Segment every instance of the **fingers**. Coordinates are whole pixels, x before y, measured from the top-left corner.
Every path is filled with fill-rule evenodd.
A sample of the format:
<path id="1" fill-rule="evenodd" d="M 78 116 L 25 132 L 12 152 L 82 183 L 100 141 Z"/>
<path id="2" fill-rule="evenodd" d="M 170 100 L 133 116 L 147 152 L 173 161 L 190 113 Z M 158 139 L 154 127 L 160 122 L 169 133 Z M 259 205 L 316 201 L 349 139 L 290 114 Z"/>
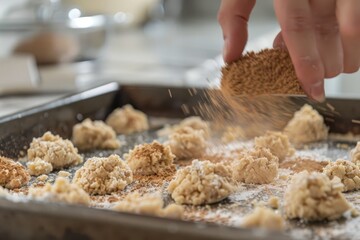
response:
<path id="1" fill-rule="evenodd" d="M 220 8 L 218 15 L 218 20 L 222 28 L 224 40 L 224 51 L 223 53 L 224 61 L 228 63 L 232 62 L 240 58 L 245 47 L 247 40 L 248 33 L 247 30 L 247 23 L 251 12 L 255 4 L 256 0 L 222 0 Z"/>
<path id="2" fill-rule="evenodd" d="M 331 78 L 336 76 L 340 74 L 343 70 L 343 53 L 342 44 L 339 31 L 339 27 L 335 12 L 336 6 L 336 0 L 317 0 L 313 1 L 310 1 L 310 3 L 313 19 L 313 24 L 316 38 L 317 46 L 324 68 L 325 78 Z"/>
<path id="3" fill-rule="evenodd" d="M 282 30 L 282 35 L 288 49 L 296 71 L 297 76 L 302 84 L 303 88 L 309 96 L 318 101 L 324 101 L 324 85 L 323 81 L 324 77 L 324 68 L 316 44 L 316 38 L 312 20 L 312 14 L 309 2 L 304 0 L 274 0 L 275 10 L 278 19 Z"/>
<path id="4" fill-rule="evenodd" d="M 344 52 L 344 73 L 352 73 L 358 71 L 360 66 L 360 0 L 337 0 L 337 15 L 339 23 L 343 50 Z"/>

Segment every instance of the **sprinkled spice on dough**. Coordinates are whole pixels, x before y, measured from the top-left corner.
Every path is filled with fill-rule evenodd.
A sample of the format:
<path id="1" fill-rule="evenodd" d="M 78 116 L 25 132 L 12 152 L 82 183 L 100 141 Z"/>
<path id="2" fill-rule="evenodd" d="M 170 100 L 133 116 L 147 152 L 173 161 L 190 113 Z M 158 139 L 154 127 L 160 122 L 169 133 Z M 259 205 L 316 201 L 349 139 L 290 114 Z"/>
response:
<path id="1" fill-rule="evenodd" d="M 153 143 L 147 143 L 137 146 L 127 154 L 123 155 L 127 163 L 133 172 L 134 174 L 147 175 L 166 175 L 170 173 L 175 171 L 175 166 L 173 163 L 175 156 L 171 151 L 170 147 L 162 144 L 156 141 L 151 142 Z"/>
<path id="2" fill-rule="evenodd" d="M 30 175 L 29 174 L 26 170 L 20 163 L 16 162 L 11 159 L 4 157 L 0 156 L 0 186 L 3 187 L 10 189 L 20 188 L 28 183 L 30 179 Z"/>

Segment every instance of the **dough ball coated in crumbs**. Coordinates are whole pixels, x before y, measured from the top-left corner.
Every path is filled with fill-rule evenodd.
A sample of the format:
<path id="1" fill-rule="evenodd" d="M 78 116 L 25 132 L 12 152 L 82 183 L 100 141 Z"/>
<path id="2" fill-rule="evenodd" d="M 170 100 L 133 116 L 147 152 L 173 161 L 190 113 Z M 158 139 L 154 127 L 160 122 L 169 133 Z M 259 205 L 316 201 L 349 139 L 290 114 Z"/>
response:
<path id="1" fill-rule="evenodd" d="M 204 134 L 204 130 L 196 130 L 192 128 L 188 127 L 184 127 L 177 130 L 170 134 L 168 144 L 170 146 L 171 150 L 175 155 L 177 159 L 181 159 L 198 158 L 202 156 L 205 152 L 207 143 Z"/>
<path id="2" fill-rule="evenodd" d="M 339 218 L 347 211 L 352 208 L 342 193 L 343 185 L 339 178 L 335 177 L 332 181 L 325 174 L 316 172 L 308 173 L 306 170 L 293 176 L 290 183 L 285 191 L 284 208 L 287 218 L 291 219 L 298 218 L 307 221 L 311 221 L 334 220 Z"/>
<path id="3" fill-rule="evenodd" d="M 170 147 L 162 144 L 156 141 L 151 142 L 153 143 L 147 143 L 137 146 L 127 154 L 124 155 L 127 163 L 133 172 L 133 174 L 146 175 L 165 175 L 175 170 L 175 166 L 173 163 L 175 156 L 171 151 Z"/>
<path id="4" fill-rule="evenodd" d="M 125 199 L 117 203 L 112 209 L 118 211 L 125 212 L 129 212 L 139 214 L 152 215 L 161 217 L 174 218 L 181 219 L 184 213 L 184 209 L 181 205 L 173 204 L 168 205 L 164 209 L 164 203 L 160 195 L 154 194 L 149 194 L 141 196 L 139 193 L 135 192 L 126 196 Z"/>
<path id="5" fill-rule="evenodd" d="M 295 149 L 292 146 L 287 136 L 287 135 L 284 134 L 280 132 L 271 131 L 267 131 L 264 136 L 256 137 L 254 141 L 255 142 L 255 146 L 268 148 L 272 154 L 278 157 L 280 163 L 281 162 L 287 157 L 291 156 L 295 153 Z"/>
<path id="6" fill-rule="evenodd" d="M 231 171 L 228 167 L 221 163 L 214 164 L 209 161 L 205 161 L 193 160 L 191 165 L 177 171 L 177 172 L 174 178 L 170 183 L 168 187 L 168 191 L 177 204 L 182 204 L 199 205 L 216 203 L 228 197 L 233 191 Z"/>
<path id="7" fill-rule="evenodd" d="M 203 130 L 205 138 L 209 138 L 210 136 L 210 130 L 209 123 L 201 119 L 201 118 L 197 116 L 194 116 L 186 118 L 183 120 L 175 127 L 175 131 L 184 127 L 191 127 L 192 129 L 199 130 Z"/>
<path id="8" fill-rule="evenodd" d="M 246 152 L 239 155 L 240 159 L 236 161 L 233 165 L 233 175 L 235 180 L 249 184 L 265 184 L 270 183 L 277 177 L 278 173 L 278 169 L 279 165 L 278 158 L 270 152 L 270 150 L 266 148 L 256 147 L 256 148 Z"/>
<path id="9" fill-rule="evenodd" d="M 354 163 L 353 162 L 341 159 L 336 160 L 338 161 L 332 162 L 331 162 L 323 169 L 323 173 L 327 175 L 330 179 L 334 179 L 332 178 L 337 177 L 340 179 L 344 186 L 343 192 L 353 191 L 356 190 L 360 189 L 360 168 Z"/>
<path id="10" fill-rule="evenodd" d="M 85 150 L 102 149 L 118 149 L 120 146 L 120 142 L 117 140 L 115 131 L 111 127 L 107 125 L 102 121 L 93 121 L 89 119 L 85 119 L 83 122 L 76 124 L 73 128 L 73 133 L 72 140 L 77 147 L 81 150 L 87 151 Z"/>
<path id="11" fill-rule="evenodd" d="M 253 212 L 245 216 L 242 222 L 241 226 L 247 228 L 260 228 L 275 231 L 280 231 L 284 229 L 285 228 L 285 224 L 284 220 L 281 215 L 276 213 L 271 209 L 264 207 L 257 206 Z"/>
<path id="12" fill-rule="evenodd" d="M 42 137 L 38 138 L 34 138 L 30 145 L 29 149 L 27 150 L 28 160 L 33 162 L 37 157 L 45 161 L 50 163 L 54 169 L 61 169 L 63 168 L 77 165 L 83 162 L 83 158 L 78 154 L 78 150 L 74 146 L 71 141 L 62 139 L 59 135 L 54 135 L 50 132 L 46 132 Z"/>
<path id="13" fill-rule="evenodd" d="M 110 157 L 104 158 L 95 157 L 88 159 L 82 167 L 76 171 L 73 179 L 73 183 L 77 184 L 90 194 L 97 195 L 110 194 L 113 192 L 117 192 L 122 190 L 129 184 L 133 181 L 133 175 L 131 170 L 127 164 L 117 155 L 111 155 Z"/>
<path id="14" fill-rule="evenodd" d="M 357 144 L 355 148 L 350 151 L 350 153 L 351 161 L 357 165 L 360 166 L 360 142 L 357 142 Z"/>
<path id="15" fill-rule="evenodd" d="M 53 168 L 52 164 L 39 158 L 35 158 L 34 160 L 26 163 L 28 170 L 29 174 L 32 176 L 39 176 L 43 174 L 49 174 L 53 169 Z"/>
<path id="16" fill-rule="evenodd" d="M 90 203 L 90 198 L 88 194 L 82 189 L 78 185 L 70 183 L 68 179 L 62 177 L 58 177 L 55 181 L 53 185 L 47 183 L 42 187 L 34 187 L 29 189 L 29 195 L 33 198 L 41 200 L 43 199 L 55 202 L 62 202 L 70 204 L 74 204 L 89 205 Z"/>
<path id="17" fill-rule="evenodd" d="M 149 129 L 148 119 L 146 115 L 142 112 L 138 110 L 136 110 L 130 105 L 126 105 L 121 108 L 119 108 L 115 109 L 108 117 L 107 116 L 106 123 L 114 129 L 116 133 L 121 134 L 129 134 L 144 131 Z"/>
<path id="18" fill-rule="evenodd" d="M 29 174 L 26 170 L 20 163 L 16 162 L 11 159 L 4 157 L 0 156 L 0 186 L 3 187 L 10 189 L 20 188 L 28 183 L 30 179 L 30 175 Z"/>
<path id="19" fill-rule="evenodd" d="M 319 141 L 327 139 L 328 133 L 328 128 L 324 122 L 324 118 L 314 109 L 309 105 L 305 104 L 299 111 L 295 112 L 294 116 L 288 123 L 284 129 L 284 133 L 289 137 L 290 141 L 297 145 L 305 144 Z"/>

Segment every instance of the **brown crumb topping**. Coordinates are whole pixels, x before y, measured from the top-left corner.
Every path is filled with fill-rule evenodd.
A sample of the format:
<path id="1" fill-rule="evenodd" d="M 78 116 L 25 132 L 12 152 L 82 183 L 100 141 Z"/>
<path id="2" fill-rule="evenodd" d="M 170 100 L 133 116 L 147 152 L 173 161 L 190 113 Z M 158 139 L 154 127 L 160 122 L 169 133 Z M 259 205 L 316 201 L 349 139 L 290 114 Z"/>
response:
<path id="1" fill-rule="evenodd" d="M 279 49 L 265 49 L 257 53 L 251 51 L 237 61 L 230 64 L 223 68 L 222 71 L 221 90 L 231 96 L 250 95 L 275 94 L 304 94 L 296 75 L 291 59 L 287 51 Z"/>
<path id="2" fill-rule="evenodd" d="M 16 162 L 11 159 L 4 157 L 0 156 L 0 186 L 10 189 L 19 188 L 24 185 L 28 183 L 30 179 L 30 175 L 29 174 L 26 170 L 21 164 Z"/>
<path id="3" fill-rule="evenodd" d="M 153 143 L 147 143 L 137 146 L 127 154 L 123 155 L 134 174 L 147 175 L 154 175 L 152 174 L 161 175 L 167 175 L 175 170 L 175 166 L 173 163 L 175 156 L 171 151 L 170 147 L 162 144 L 156 141 L 151 142 Z"/>

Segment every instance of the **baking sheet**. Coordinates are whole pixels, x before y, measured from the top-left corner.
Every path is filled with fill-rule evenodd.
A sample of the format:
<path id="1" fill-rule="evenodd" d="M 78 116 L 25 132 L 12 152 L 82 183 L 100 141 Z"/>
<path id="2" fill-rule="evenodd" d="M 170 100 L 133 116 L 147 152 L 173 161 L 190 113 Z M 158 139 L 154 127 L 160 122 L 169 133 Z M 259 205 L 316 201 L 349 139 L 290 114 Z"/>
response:
<path id="1" fill-rule="evenodd" d="M 122 213 L 115 213 L 111 211 L 70 206 L 59 204 L 31 202 L 14 202 L 0 199 L 0 219 L 6 219 L 7 224 L 0 226 L 0 232 L 12 238 L 28 238 L 33 237 L 37 239 L 51 237 L 56 239 L 69 238 L 78 239 L 81 235 L 85 239 L 101 239 L 105 236 L 120 239 L 150 239 L 154 238 L 165 239 L 185 239 L 238 239 L 242 238 L 263 239 L 286 239 L 290 237 L 300 239 L 332 238 L 353 239 L 359 239 L 360 235 L 357 229 L 360 225 L 357 218 L 328 223 L 312 224 L 309 228 L 306 224 L 295 221 L 288 222 L 289 230 L 285 234 L 279 233 L 270 233 L 260 230 L 247 230 L 238 228 L 240 222 L 243 215 L 251 211 L 253 201 L 266 201 L 271 196 L 277 196 L 282 197 L 287 181 L 280 178 L 273 184 L 259 186 L 247 185 L 242 186 L 226 200 L 221 203 L 205 207 L 186 207 L 185 218 L 188 222 Z M 171 89 L 145 86 L 126 86 L 121 88 L 116 84 L 110 84 L 17 114 L 0 119 L 0 154 L 10 157 L 19 157 L 19 153 L 24 152 L 23 146 L 27 146 L 33 137 L 41 136 L 48 129 L 68 139 L 71 135 L 71 129 L 73 125 L 87 117 L 94 119 L 102 119 L 116 107 L 128 103 L 152 116 L 153 129 L 144 133 L 127 136 L 119 136 L 120 140 L 127 143 L 120 149 L 115 151 L 99 151 L 88 153 L 84 157 L 97 156 L 106 156 L 116 152 L 121 156 L 135 145 L 144 142 L 151 142 L 154 138 L 164 142 L 164 138 L 157 138 L 156 130 L 165 123 L 172 122 L 194 113 L 199 100 L 206 99 L 205 93 L 201 89 L 193 90 L 178 88 Z M 315 145 L 311 148 L 299 152 L 300 156 L 314 158 L 328 158 L 334 160 L 339 157 L 347 158 L 348 150 L 355 144 L 350 141 L 330 141 Z M 330 103 L 337 109 L 344 110 L 339 121 L 327 122 L 333 132 L 356 132 L 358 128 L 351 120 L 360 116 L 355 104 L 356 100 L 341 100 L 335 99 Z M 214 145 L 205 157 L 217 162 L 218 156 L 231 157 L 228 153 L 242 145 L 252 143 L 234 143 L 217 149 L 218 143 L 214 138 Z M 154 185 L 150 191 L 161 191 L 168 204 L 171 200 L 164 192 L 167 180 Z M 112 205 L 108 198 L 94 198 L 94 207 L 106 208 Z M 345 194 L 348 199 L 357 204 L 357 192 Z M 306 100 L 300 98 L 293 100 L 301 106 Z M 328 108 L 323 106 L 317 106 L 320 111 L 328 112 Z M 289 170 L 281 170 L 280 175 L 287 174 Z M 184 111 L 185 104 L 192 111 Z M 17 226 L 22 226 L 23 231 L 17 231 Z M 112 199 L 121 198 L 121 196 L 111 196 Z M 54 179 L 55 173 L 49 178 Z M 69 171 L 74 172 L 78 167 Z"/>

